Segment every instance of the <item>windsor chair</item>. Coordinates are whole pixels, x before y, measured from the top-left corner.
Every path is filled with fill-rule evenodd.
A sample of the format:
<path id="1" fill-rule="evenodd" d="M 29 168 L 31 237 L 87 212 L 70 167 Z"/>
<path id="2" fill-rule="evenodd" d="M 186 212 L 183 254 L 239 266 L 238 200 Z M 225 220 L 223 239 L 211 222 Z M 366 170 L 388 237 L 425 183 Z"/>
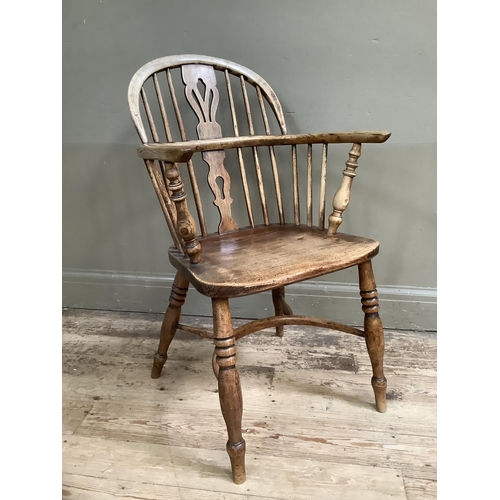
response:
<path id="1" fill-rule="evenodd" d="M 379 304 L 371 260 L 379 251 L 379 242 L 370 239 L 338 232 L 350 195 L 363 143 L 383 143 L 390 137 L 389 132 L 348 132 L 287 135 L 284 115 L 279 100 L 267 82 L 251 70 L 230 61 L 201 55 L 180 55 L 160 58 L 145 64 L 132 78 L 128 93 L 131 116 L 142 143 L 137 152 L 146 165 L 174 243 L 168 252 L 170 261 L 177 271 L 161 329 L 159 346 L 154 358 L 151 377 L 158 378 L 167 359 L 168 348 L 178 328 L 213 340 L 215 345 L 212 366 L 217 380 L 221 408 L 228 432 L 227 451 L 230 458 L 234 483 L 245 482 L 245 441 L 242 436 L 242 395 L 236 361 L 236 341 L 249 334 L 272 326 L 281 337 L 285 325 L 310 325 L 338 330 L 364 338 L 373 369 L 372 383 L 378 412 L 386 412 L 386 379 L 383 372 L 384 335 L 379 313 Z M 363 330 L 328 320 L 294 314 L 285 300 L 286 285 L 347 268 L 357 265 L 364 322 Z M 228 299 L 270 290 L 276 315 L 233 328 Z M 180 314 L 190 284 L 203 295 L 212 298 L 213 330 L 180 324 Z M 352 143 L 340 184 L 334 196 L 332 213 L 325 222 L 328 144 Z M 202 200 L 207 191 L 197 185 L 200 176 L 206 177 L 217 210 L 218 228 L 210 233 Z M 313 145 L 319 145 L 321 156 L 317 225 L 313 224 Z M 247 220 L 242 228 L 233 217 L 233 202 L 242 202 Z M 305 182 L 300 182 L 298 146 L 305 148 Z M 277 148 L 291 145 L 291 154 L 279 169 Z M 291 195 L 283 196 L 280 183 L 284 175 L 291 180 Z M 231 185 L 235 186 L 234 177 L 240 177 L 241 194 L 231 199 Z M 225 118 L 231 124 L 231 134 L 223 136 L 221 123 Z M 186 189 L 181 176 L 181 167 L 186 169 L 191 189 Z M 306 187 L 305 202 L 301 209 L 299 192 L 302 184 Z M 190 206 L 193 201 L 199 225 L 199 233 Z M 183 88 L 187 103 L 178 99 L 179 88 Z M 258 199 L 259 210 L 253 210 L 252 197 Z M 263 147 L 266 151 L 267 171 L 261 155 Z M 225 156 L 231 149 L 235 155 L 231 162 Z M 223 96 L 227 105 L 217 114 Z M 255 176 L 256 188 L 253 192 L 250 173 Z M 191 129 L 197 131 L 194 139 L 187 135 Z M 195 164 L 199 152 L 204 163 Z M 253 169 L 247 169 L 249 159 L 253 162 Z M 186 125 L 189 120 L 194 121 L 191 128 Z M 171 99 L 163 99 L 168 92 Z"/>

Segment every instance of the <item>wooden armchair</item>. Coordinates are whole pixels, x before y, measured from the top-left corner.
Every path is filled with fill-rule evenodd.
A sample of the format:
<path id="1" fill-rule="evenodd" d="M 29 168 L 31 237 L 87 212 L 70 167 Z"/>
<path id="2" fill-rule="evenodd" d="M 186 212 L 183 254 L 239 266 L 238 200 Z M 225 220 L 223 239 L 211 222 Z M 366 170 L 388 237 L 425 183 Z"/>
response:
<path id="1" fill-rule="evenodd" d="M 363 143 L 383 143 L 390 137 L 389 132 L 349 132 L 287 135 L 283 111 L 276 95 L 266 81 L 246 67 L 223 59 L 197 55 L 178 55 L 153 60 L 138 70 L 130 83 L 128 97 L 132 119 L 143 144 L 137 150 L 146 165 L 173 240 L 169 253 L 169 260 L 177 270 L 161 331 L 159 347 L 155 357 L 151 377 L 159 377 L 177 328 L 214 340 L 215 348 L 212 364 L 217 380 L 221 408 L 228 432 L 227 452 L 230 458 L 234 482 L 238 484 L 245 482 L 245 441 L 241 435 L 242 399 L 239 375 L 236 366 L 236 341 L 248 334 L 275 326 L 277 335 L 282 336 L 284 325 L 310 325 L 338 330 L 364 338 L 373 368 L 372 384 L 378 412 L 386 412 L 386 379 L 383 372 L 384 336 L 371 260 L 379 251 L 379 242 L 370 239 L 338 232 L 349 198 Z M 285 300 L 285 286 L 346 268 L 358 265 L 360 291 L 364 322 L 363 330 L 329 320 L 294 314 Z M 272 290 L 275 315 L 233 328 L 229 299 Z M 189 285 L 212 300 L 213 331 L 178 323 Z M 341 182 L 333 198 L 333 211 L 325 222 L 328 144 L 352 143 Z M 198 187 L 198 179 L 207 177 L 220 218 L 216 233 L 208 231 L 202 200 L 206 192 Z M 318 218 L 313 219 L 313 147 L 321 149 L 321 167 L 319 196 L 314 203 L 319 207 Z M 180 171 L 185 163 L 199 227 L 192 216 Z M 237 203 L 243 204 L 247 217 L 244 228 L 238 225 L 231 213 Z M 176 76 L 181 78 L 186 98 L 195 116 L 176 96 Z M 224 136 L 217 115 L 218 110 L 232 123 L 231 137 Z M 289 146 L 292 154 L 278 167 L 277 146 Z M 300 185 L 306 184 L 305 224 L 301 222 Z M 233 201 L 230 188 L 238 174 L 242 194 Z M 189 140 L 185 123 L 195 120 L 197 139 Z M 291 183 L 291 193 L 282 193 L 279 173 Z M 304 163 L 307 182 L 299 182 L 299 163 Z M 299 145 L 307 148 L 304 162 L 297 161 Z M 208 166 L 194 163 L 198 152 Z M 218 109 L 223 94 L 229 109 Z M 234 161 L 228 162 L 226 155 L 233 148 Z M 262 148 L 266 150 L 267 172 L 263 161 Z M 252 191 L 250 172 L 258 188 Z M 248 129 L 248 135 L 239 136 L 243 126 Z M 253 207 L 252 196 L 258 199 L 258 208 Z M 271 132 L 272 125 L 280 130 L 275 136 Z M 273 183 L 266 183 L 265 178 L 272 175 Z M 239 111 L 243 111 L 245 118 L 238 120 Z M 255 133 L 259 127 L 265 132 L 261 135 Z M 248 169 L 249 157 L 254 167 Z"/>

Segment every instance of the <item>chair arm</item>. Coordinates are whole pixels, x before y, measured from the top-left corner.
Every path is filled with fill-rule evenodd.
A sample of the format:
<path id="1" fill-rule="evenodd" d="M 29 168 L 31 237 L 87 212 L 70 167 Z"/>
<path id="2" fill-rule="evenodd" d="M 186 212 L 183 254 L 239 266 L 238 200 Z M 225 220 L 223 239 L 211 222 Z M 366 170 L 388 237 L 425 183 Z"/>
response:
<path id="1" fill-rule="evenodd" d="M 246 147 L 269 146 L 323 143 L 384 143 L 392 133 L 384 131 L 348 132 L 303 134 L 292 134 L 276 136 L 247 136 L 198 140 L 170 143 L 146 143 L 138 148 L 138 154 L 141 158 L 151 160 L 160 160 L 168 162 L 188 162 L 195 152 L 201 152 Z"/>

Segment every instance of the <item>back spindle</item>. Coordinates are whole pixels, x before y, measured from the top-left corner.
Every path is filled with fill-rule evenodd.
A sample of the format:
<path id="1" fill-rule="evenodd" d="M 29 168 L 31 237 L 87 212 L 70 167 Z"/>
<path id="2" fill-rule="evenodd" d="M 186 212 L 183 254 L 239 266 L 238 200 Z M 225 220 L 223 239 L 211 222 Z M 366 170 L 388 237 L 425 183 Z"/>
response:
<path id="1" fill-rule="evenodd" d="M 308 144 L 307 147 L 307 226 L 312 228 L 312 216 L 313 212 L 312 205 L 312 150 L 312 144 Z"/>
<path id="2" fill-rule="evenodd" d="M 294 223 L 296 226 L 300 225 L 300 214 L 299 191 L 298 173 L 297 162 L 297 147 L 294 143 L 292 146 L 292 166 L 293 188 L 294 212 Z"/>
<path id="3" fill-rule="evenodd" d="M 319 216 L 318 227 L 321 231 L 324 230 L 325 224 L 325 216 L 326 194 L 326 189 L 327 167 L 327 161 L 328 145 L 325 143 L 322 148 L 322 159 L 321 174 L 320 189 L 319 212 Z"/>
<path id="4" fill-rule="evenodd" d="M 154 142 L 159 142 L 159 137 L 157 131 L 151 111 L 147 97 L 143 87 L 140 93 L 144 108 L 152 136 Z"/>
<path id="5" fill-rule="evenodd" d="M 273 146 L 269 146 L 269 151 L 275 187 L 276 197 L 277 201 L 280 224 L 285 224 L 284 212 L 283 205 L 282 196 L 278 172 L 276 158 L 274 148 Z M 263 118 L 265 129 L 266 135 L 271 135 L 270 127 L 265 108 L 265 106 L 260 88 L 257 86 L 256 88 L 259 104 Z"/>
<path id="6" fill-rule="evenodd" d="M 156 72 L 153 77 L 154 86 L 158 101 L 161 115 L 166 137 L 167 142 L 173 142 L 172 136 L 167 114 L 165 109 L 164 102 L 158 78 Z"/>
<path id="7" fill-rule="evenodd" d="M 269 218 L 267 204 L 265 195 L 264 186 L 257 147 L 252 147 L 253 154 L 258 186 L 259 193 L 263 216 L 265 225 L 269 225 Z M 241 74 L 240 80 L 243 97 L 246 113 L 249 130 L 249 135 L 255 135 L 248 96 L 244 77 Z"/>
<path id="8" fill-rule="evenodd" d="M 245 166 L 242 152 L 242 148 L 237 148 L 237 152 L 240 169 L 245 200 L 249 223 L 251 227 L 255 227 L 253 213 L 249 191 Z M 239 131 L 237 121 L 233 95 L 228 69 L 225 69 L 224 73 L 228 95 L 233 126 L 235 137 L 239 137 Z"/>
<path id="9" fill-rule="evenodd" d="M 160 87 L 158 79 L 156 72 L 153 76 L 153 81 L 161 116 L 167 142 L 172 142 L 172 137 L 167 115 L 165 109 L 163 98 Z M 163 178 L 166 186 L 168 185 L 165 175 L 165 164 L 163 161 L 159 161 L 162 173 Z M 158 134 L 155 129 L 153 136 L 153 138 L 156 134 L 155 142 L 159 142 Z M 173 208 L 172 202 L 170 202 L 172 207 Z"/>
<path id="10" fill-rule="evenodd" d="M 141 98 L 151 133 L 153 141 L 157 143 L 159 142 L 159 137 L 154 121 L 149 103 L 144 88 L 142 88 L 140 92 Z M 165 175 L 165 166 L 163 161 L 159 161 L 161 172 L 165 186 L 168 185 Z"/>

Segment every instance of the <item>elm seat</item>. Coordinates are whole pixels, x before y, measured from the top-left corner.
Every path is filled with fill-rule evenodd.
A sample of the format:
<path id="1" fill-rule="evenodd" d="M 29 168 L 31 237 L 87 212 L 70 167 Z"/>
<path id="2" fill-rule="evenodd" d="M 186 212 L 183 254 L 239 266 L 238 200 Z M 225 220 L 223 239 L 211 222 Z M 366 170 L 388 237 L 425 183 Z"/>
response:
<path id="1" fill-rule="evenodd" d="M 177 270 L 161 329 L 159 345 L 153 360 L 151 377 L 160 378 L 170 345 L 178 328 L 212 340 L 216 344 L 211 364 L 217 381 L 220 404 L 228 435 L 226 449 L 230 459 L 234 483 L 245 482 L 245 443 L 242 432 L 243 404 L 235 344 L 242 337 L 270 327 L 276 327 L 276 335 L 283 336 L 285 325 L 311 325 L 353 334 L 365 340 L 373 371 L 371 382 L 378 412 L 386 411 L 386 380 L 383 370 L 384 336 L 371 260 L 379 251 L 378 241 L 337 232 L 348 204 L 362 146 L 384 143 L 391 135 L 383 131 L 288 134 L 286 128 L 285 115 L 275 92 L 262 77 L 242 65 L 216 57 L 188 54 L 160 58 L 150 61 L 138 70 L 130 82 L 128 96 L 131 118 L 142 142 L 136 152 L 144 161 L 173 241 L 168 258 Z M 295 314 L 285 300 L 285 286 L 357 265 L 364 325 L 363 330 L 328 319 Z M 271 290 L 275 315 L 233 327 L 229 299 Z M 212 300 L 213 330 L 180 323 L 181 311 L 190 285 Z M 340 183 L 331 202 L 327 202 L 331 157 L 328 149 L 339 144 L 351 144 Z M 217 228 L 208 223 L 218 218 Z M 216 217 L 206 216 L 210 209 Z"/>
<path id="2" fill-rule="evenodd" d="M 272 225 L 241 229 L 235 233 L 217 234 L 199 240 L 202 247 L 200 263 L 194 264 L 181 252 L 174 247 L 169 248 L 169 259 L 173 266 L 184 275 L 188 277 L 189 282 L 201 293 L 209 297 L 238 297 L 272 289 L 350 267 L 370 259 L 378 253 L 379 243 L 371 239 L 340 233 L 330 236 L 316 228 L 301 226 L 272 224 Z M 253 255 L 259 255 L 258 260 L 248 259 Z"/>

